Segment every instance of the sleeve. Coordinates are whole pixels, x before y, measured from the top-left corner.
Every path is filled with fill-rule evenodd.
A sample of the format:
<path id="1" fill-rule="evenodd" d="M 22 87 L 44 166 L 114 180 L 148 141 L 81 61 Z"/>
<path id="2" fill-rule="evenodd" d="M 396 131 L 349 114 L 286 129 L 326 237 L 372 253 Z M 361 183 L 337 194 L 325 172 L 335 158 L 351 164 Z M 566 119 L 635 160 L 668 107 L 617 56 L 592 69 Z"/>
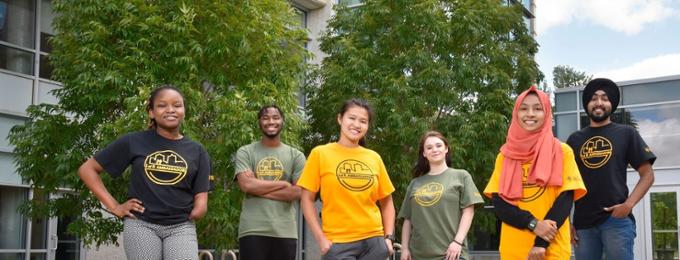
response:
<path id="1" fill-rule="evenodd" d="M 197 174 L 194 180 L 192 188 L 194 194 L 205 192 L 211 190 L 210 180 L 211 168 L 211 164 L 209 156 L 207 152 L 203 147 L 199 145 L 199 158 L 197 168 Z"/>
<path id="2" fill-rule="evenodd" d="M 242 172 L 246 170 L 253 170 L 249 164 L 250 155 L 246 148 L 246 146 L 243 146 L 238 149 L 234 158 L 234 169 L 235 171 L 233 179 L 235 180 L 238 173 Z"/>
<path id="3" fill-rule="evenodd" d="M 413 185 L 414 181 L 412 180 L 409 184 L 398 214 L 398 218 L 411 219 L 411 209 L 410 202 L 411 196 L 413 192 Z"/>
<path id="4" fill-rule="evenodd" d="M 529 211 L 523 210 L 518 207 L 507 202 L 500 197 L 497 193 L 493 193 L 492 198 L 492 202 L 497 217 L 503 222 L 507 224 L 522 230 L 527 228 L 531 220 L 535 218 Z"/>
<path id="5" fill-rule="evenodd" d="M 305 164 L 301 174 L 296 184 L 297 185 L 307 190 L 315 193 L 319 191 L 320 185 L 320 156 L 317 148 L 314 148 L 311 152 Z"/>
<path id="6" fill-rule="evenodd" d="M 465 208 L 471 205 L 475 204 L 479 204 L 484 202 L 470 174 L 466 171 L 462 171 L 463 173 L 463 188 L 460 201 L 460 208 Z"/>
<path id="7" fill-rule="evenodd" d="M 555 221 L 557 225 L 558 229 L 562 226 L 569 215 L 570 215 L 573 203 L 573 198 L 574 192 L 571 190 L 563 192 L 557 197 L 552 206 L 546 215 L 544 219 L 549 219 Z M 547 248 L 550 243 L 537 236 L 535 240 L 534 246 Z"/>
<path id="8" fill-rule="evenodd" d="M 500 152 L 497 156 L 495 163 L 493 172 L 490 178 L 488 183 L 483 192 L 486 197 L 491 198 L 493 193 L 498 193 L 499 191 L 499 178 L 501 173 L 502 167 L 502 165 L 504 158 Z"/>
<path id="9" fill-rule="evenodd" d="M 562 142 L 561 146 L 563 153 L 563 186 L 559 189 L 559 193 L 563 193 L 565 191 L 574 191 L 573 196 L 574 201 L 579 199 L 583 197 L 587 192 L 585 185 L 583 181 L 577 165 L 575 160 L 574 153 L 571 147 L 563 143 Z"/>
<path id="10" fill-rule="evenodd" d="M 626 152 L 627 162 L 636 170 L 646 161 L 653 165 L 657 157 L 655 155 L 644 141 L 640 135 L 635 129 L 629 128 L 630 134 L 630 142 L 628 148 Z"/>
<path id="11" fill-rule="evenodd" d="M 386 168 L 380 156 L 376 153 L 377 158 L 379 166 L 378 173 L 378 199 L 382 199 L 388 196 L 393 192 L 395 191 L 395 187 L 394 187 L 386 170 Z"/>
<path id="12" fill-rule="evenodd" d="M 300 177 L 302 171 L 305 166 L 305 161 L 306 161 L 305 157 L 303 153 L 293 148 L 292 148 L 295 152 L 295 154 L 293 171 L 291 183 L 296 183 Z"/>
<path id="13" fill-rule="evenodd" d="M 96 153 L 93 158 L 102 166 L 104 170 L 112 176 L 117 177 L 121 175 L 125 170 L 132 162 L 133 157 L 130 151 L 130 141 L 131 133 L 116 140 L 111 143 L 105 148 Z"/>

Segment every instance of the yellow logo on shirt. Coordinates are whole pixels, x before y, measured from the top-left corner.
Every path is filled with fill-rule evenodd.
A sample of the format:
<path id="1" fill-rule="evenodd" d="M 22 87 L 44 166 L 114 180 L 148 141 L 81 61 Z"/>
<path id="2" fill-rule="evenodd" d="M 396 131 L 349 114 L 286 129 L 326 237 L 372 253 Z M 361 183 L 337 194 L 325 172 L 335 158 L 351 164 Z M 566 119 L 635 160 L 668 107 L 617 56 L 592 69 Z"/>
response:
<path id="1" fill-rule="evenodd" d="M 284 171 L 282 162 L 277 158 L 272 156 L 268 156 L 260 160 L 257 165 L 256 170 L 256 174 L 257 178 L 263 180 L 276 181 L 281 179 L 283 175 Z"/>
<path id="2" fill-rule="evenodd" d="M 166 150 L 162 151 L 158 151 L 151 154 L 146 157 L 144 163 L 144 170 L 147 177 L 154 183 L 160 185 L 174 185 L 183 179 L 186 175 L 188 168 L 187 162 L 177 153 L 171 150 Z"/>
<path id="3" fill-rule="evenodd" d="M 376 179 L 373 173 L 368 165 L 360 161 L 356 160 L 349 159 L 341 162 L 338 166 L 336 170 L 336 175 L 338 180 L 343 187 L 352 191 L 363 191 L 367 189 L 372 186 Z"/>
<path id="4" fill-rule="evenodd" d="M 417 203 L 422 206 L 425 207 L 431 206 L 437 203 L 441 199 L 444 189 L 442 184 L 434 182 L 431 182 L 420 187 L 415 190 L 413 195 Z"/>
<path id="5" fill-rule="evenodd" d="M 609 140 L 601 136 L 594 136 L 586 141 L 580 148 L 579 155 L 583 164 L 587 167 L 591 169 L 596 169 L 607 163 L 610 158 L 611 158 L 613 150 L 613 146 Z"/>

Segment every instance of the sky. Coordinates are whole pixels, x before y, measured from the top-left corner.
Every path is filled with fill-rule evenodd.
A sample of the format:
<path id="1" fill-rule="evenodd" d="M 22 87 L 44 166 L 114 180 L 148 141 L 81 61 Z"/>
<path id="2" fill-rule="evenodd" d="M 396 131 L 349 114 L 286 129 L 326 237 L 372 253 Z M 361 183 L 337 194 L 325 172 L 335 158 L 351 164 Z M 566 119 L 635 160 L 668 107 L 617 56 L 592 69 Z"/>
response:
<path id="1" fill-rule="evenodd" d="M 622 81 L 674 75 L 680 75 L 680 0 L 535 0 L 536 8 L 536 39 L 540 46 L 536 59 L 550 86 L 552 86 L 552 69 L 558 65 L 567 65 L 596 77 L 606 77 L 616 81 Z"/>

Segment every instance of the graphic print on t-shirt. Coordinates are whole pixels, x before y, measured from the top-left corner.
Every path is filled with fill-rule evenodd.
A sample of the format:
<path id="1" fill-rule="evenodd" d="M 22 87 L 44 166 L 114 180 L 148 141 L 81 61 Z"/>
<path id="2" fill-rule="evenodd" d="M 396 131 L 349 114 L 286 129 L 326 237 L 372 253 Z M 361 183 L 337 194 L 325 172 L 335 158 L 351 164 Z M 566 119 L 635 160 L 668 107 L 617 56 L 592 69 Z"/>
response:
<path id="1" fill-rule="evenodd" d="M 523 196 L 521 200 L 523 202 L 530 202 L 535 200 L 542 196 L 543 194 L 546 190 L 546 186 L 541 186 L 536 184 L 532 184 L 528 183 L 527 178 L 528 180 L 528 172 L 530 168 L 531 167 L 523 167 L 523 178 L 522 182 L 524 191 Z"/>
<path id="2" fill-rule="evenodd" d="M 441 199 L 443 191 L 443 185 L 439 183 L 434 182 L 430 182 L 416 189 L 413 194 L 416 202 L 421 206 L 426 207 L 431 206 L 437 203 Z"/>
<path id="3" fill-rule="evenodd" d="M 188 165 L 184 158 L 172 150 L 166 150 L 162 151 L 157 151 L 147 156 L 144 162 L 144 170 L 148 178 L 154 183 L 160 185 L 173 185 L 179 182 L 186 176 Z"/>
<path id="4" fill-rule="evenodd" d="M 374 182 L 374 175 L 370 168 L 364 163 L 358 160 L 348 159 L 348 160 L 341 161 L 336 169 L 336 175 L 338 180 L 343 187 L 352 191 L 363 191 L 371 187 Z"/>
<path id="5" fill-rule="evenodd" d="M 582 163 L 587 167 L 591 169 L 596 169 L 600 167 L 608 162 L 612 155 L 612 143 L 607 139 L 601 136 L 594 136 L 584 142 L 580 149 L 579 153 Z"/>
<path id="6" fill-rule="evenodd" d="M 267 156 L 259 161 L 257 165 L 256 171 L 256 175 L 258 179 L 272 181 L 277 181 L 281 179 L 284 171 L 282 162 L 278 158 L 270 156 Z"/>

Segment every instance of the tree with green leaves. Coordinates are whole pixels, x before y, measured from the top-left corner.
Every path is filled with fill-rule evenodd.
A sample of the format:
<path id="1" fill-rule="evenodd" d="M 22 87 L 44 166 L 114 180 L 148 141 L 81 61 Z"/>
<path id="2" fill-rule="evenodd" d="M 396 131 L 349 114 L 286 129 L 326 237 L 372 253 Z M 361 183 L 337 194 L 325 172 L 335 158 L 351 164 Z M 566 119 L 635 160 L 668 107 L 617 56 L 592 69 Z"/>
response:
<path id="1" fill-rule="evenodd" d="M 576 86 L 584 86 L 592 79 L 592 75 L 589 75 L 582 71 L 580 71 L 567 65 L 559 65 L 554 68 L 552 73 L 553 75 L 553 83 L 554 87 L 558 88 L 562 88 Z"/>
<path id="2" fill-rule="evenodd" d="M 310 128 L 305 140 L 307 148 L 338 139 L 336 115 L 343 100 L 353 97 L 367 99 L 374 107 L 376 116 L 367 136 L 367 145 L 382 155 L 396 189 L 395 204 L 400 205 L 410 179 L 410 171 L 417 159 L 418 139 L 429 129 L 439 130 L 450 140 L 454 167 L 466 169 L 472 174 L 478 188 L 482 190 L 488 182 L 499 147 L 504 142 L 513 104 L 513 95 L 535 83 L 541 76 L 533 57 L 538 46 L 523 24 L 521 5 L 506 6 L 500 1 L 488 0 L 438 1 L 386 0 L 370 0 L 356 9 L 340 6 L 322 38 L 321 49 L 328 55 L 306 88 Z M 472 227 L 489 234 L 495 233 L 496 221 L 489 213 L 483 218 L 479 212 Z"/>
<path id="3" fill-rule="evenodd" d="M 259 136 L 256 112 L 261 105 L 275 103 L 288 113 L 283 139 L 287 143 L 298 146 L 303 124 L 298 114 L 297 93 L 305 68 L 304 61 L 307 55 L 302 43 L 306 40 L 306 31 L 297 29 L 293 10 L 287 2 L 276 0 L 246 1 L 155 1 L 135 0 L 99 2 L 95 1 L 56 1 L 52 4 L 58 16 L 53 23 L 57 33 L 51 41 L 55 51 L 49 57 L 54 69 L 54 79 L 63 83 L 63 87 L 52 92 L 59 100 L 58 104 L 39 104 L 28 108 L 29 118 L 25 124 L 14 128 L 9 138 L 14 148 L 17 171 L 34 188 L 44 194 L 53 194 L 61 188 L 68 188 L 61 197 L 44 199 L 39 196 L 22 207 L 22 211 L 34 218 L 58 216 L 76 218 L 68 227 L 68 232 L 75 234 L 87 245 L 100 245 L 114 242 L 122 228 L 122 222 L 103 213 L 98 200 L 83 186 L 76 173 L 78 166 L 111 141 L 128 132 L 147 129 L 145 102 L 153 88 L 164 83 L 176 84 L 184 93 L 187 110 L 181 132 L 206 146 L 212 160 L 215 189 L 209 196 L 208 215 L 197 223 L 199 244 L 211 248 L 225 248 L 235 246 L 242 193 L 230 185 L 233 175 L 231 156 L 239 146 L 252 142 Z M 129 172 L 116 180 L 102 174 L 109 191 L 120 201 L 125 201 Z"/>

